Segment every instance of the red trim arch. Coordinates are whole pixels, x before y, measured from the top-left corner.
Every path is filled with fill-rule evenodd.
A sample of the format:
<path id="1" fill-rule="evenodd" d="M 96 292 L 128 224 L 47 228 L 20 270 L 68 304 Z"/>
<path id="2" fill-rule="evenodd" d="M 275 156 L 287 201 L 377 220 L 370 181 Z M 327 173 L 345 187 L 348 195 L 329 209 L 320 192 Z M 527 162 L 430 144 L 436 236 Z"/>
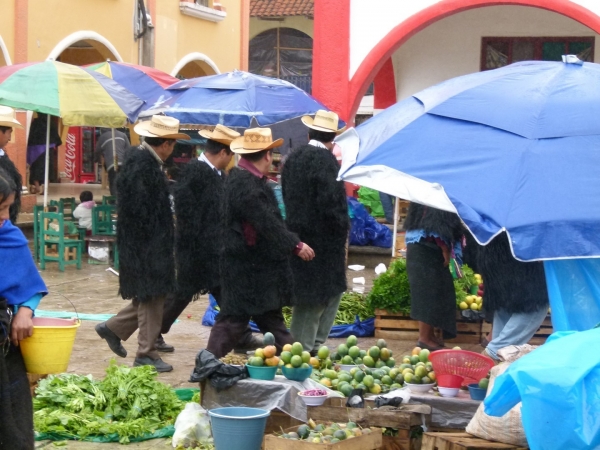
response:
<path id="1" fill-rule="evenodd" d="M 349 10 L 342 14 L 347 28 L 347 33 L 338 33 L 330 28 L 334 16 L 318 17 L 319 13 L 329 14 L 331 10 L 327 8 L 319 9 L 319 3 L 327 3 L 332 0 L 321 0 L 315 3 L 315 36 L 327 40 L 329 46 L 319 49 L 331 54 L 314 55 L 315 65 L 321 68 L 319 72 L 313 72 L 313 85 L 319 88 L 313 95 L 330 107 L 335 106 L 342 119 L 347 120 L 353 117 L 367 88 L 384 64 L 397 49 L 412 36 L 440 19 L 471 9 L 489 6 L 509 5 L 534 7 L 558 13 L 577 21 L 588 27 L 597 33 L 600 33 L 600 17 L 595 15 L 585 8 L 568 0 L 444 0 L 421 11 L 399 24 L 384 38 L 376 45 L 362 62 L 353 77 L 345 85 L 346 90 L 342 90 L 338 80 L 332 87 L 326 80 L 322 79 L 315 83 L 314 78 L 329 77 L 321 67 L 326 65 L 334 53 L 337 60 L 344 52 L 348 59 L 345 65 L 330 67 L 330 71 L 349 69 Z M 343 101 L 339 97 L 342 92 L 346 92 L 347 96 Z M 337 100 L 330 97 L 333 92 L 337 95 Z M 340 12 L 338 2 L 337 19 Z M 317 26 L 323 28 L 317 32 Z"/>

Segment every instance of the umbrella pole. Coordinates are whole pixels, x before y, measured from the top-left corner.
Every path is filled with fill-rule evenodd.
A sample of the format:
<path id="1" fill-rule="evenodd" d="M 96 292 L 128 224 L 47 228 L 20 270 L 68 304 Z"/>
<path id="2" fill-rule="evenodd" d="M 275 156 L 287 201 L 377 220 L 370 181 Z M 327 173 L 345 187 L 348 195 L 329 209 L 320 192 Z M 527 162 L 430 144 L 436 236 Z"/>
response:
<path id="1" fill-rule="evenodd" d="M 394 220 L 393 237 L 392 254 L 392 258 L 396 257 L 396 249 L 397 233 L 398 229 L 399 211 L 399 198 L 397 197 L 395 198 L 394 211 Z"/>
<path id="2" fill-rule="evenodd" d="M 46 146 L 45 163 L 44 186 L 44 194 L 43 205 L 45 210 L 48 204 L 49 176 L 49 165 L 50 159 L 49 155 L 50 145 L 50 137 L 51 117 L 48 113 L 47 118 Z"/>
<path id="3" fill-rule="evenodd" d="M 115 170 L 115 174 L 118 170 L 118 162 L 116 149 L 115 136 L 115 129 L 113 128 L 111 129 L 112 139 L 113 161 L 114 166 L 113 167 L 114 172 Z"/>

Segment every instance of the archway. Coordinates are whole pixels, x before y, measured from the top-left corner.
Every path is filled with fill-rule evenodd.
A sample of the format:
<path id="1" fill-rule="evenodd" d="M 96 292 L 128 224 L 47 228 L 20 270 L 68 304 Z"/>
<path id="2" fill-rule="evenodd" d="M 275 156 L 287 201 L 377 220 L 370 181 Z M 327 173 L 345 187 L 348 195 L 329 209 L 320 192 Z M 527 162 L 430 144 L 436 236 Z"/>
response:
<path id="1" fill-rule="evenodd" d="M 362 62 L 349 82 L 349 116 L 352 117 L 355 113 L 366 90 L 384 64 L 396 50 L 406 42 L 412 36 L 436 22 L 449 16 L 472 9 L 500 5 L 533 7 L 557 13 L 572 19 L 586 26 L 596 32 L 600 34 L 600 18 L 581 6 L 570 1 L 554 0 L 443 0 L 434 5 L 424 9 L 396 26 L 373 48 Z"/>
<path id="2" fill-rule="evenodd" d="M 105 38 L 101 35 L 93 31 L 78 31 L 66 37 L 58 43 L 50 53 L 47 59 L 55 60 L 80 66 L 83 65 L 105 61 L 109 59 L 112 60 L 122 62 L 123 60 L 114 46 Z"/>
<path id="3" fill-rule="evenodd" d="M 179 61 L 171 72 L 172 76 L 182 79 L 187 79 L 209 75 L 212 75 L 221 73 L 216 64 L 206 54 L 195 52 L 185 56 Z"/>
<path id="4" fill-rule="evenodd" d="M 4 41 L 0 35 L 0 66 L 12 65 L 12 61 L 11 60 L 10 55 Z"/>

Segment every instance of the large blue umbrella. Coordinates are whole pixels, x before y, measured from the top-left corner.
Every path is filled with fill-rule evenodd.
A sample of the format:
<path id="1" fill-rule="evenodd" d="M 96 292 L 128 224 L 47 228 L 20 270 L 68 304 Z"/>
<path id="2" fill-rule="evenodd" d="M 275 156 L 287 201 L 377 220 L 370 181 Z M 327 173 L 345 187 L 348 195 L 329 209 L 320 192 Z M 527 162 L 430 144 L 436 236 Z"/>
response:
<path id="1" fill-rule="evenodd" d="M 600 256 L 600 179 L 598 175 L 600 162 L 600 64 L 578 63 L 546 62 L 523 62 L 492 71 L 473 74 L 453 79 L 410 97 L 341 136 L 338 141 L 344 150 L 344 160 L 340 175 L 344 180 L 376 189 L 398 197 L 457 213 L 482 245 L 504 230 L 508 232 L 514 256 L 523 261 Z"/>
<path id="2" fill-rule="evenodd" d="M 181 123 L 210 125 L 221 124 L 231 127 L 249 127 L 254 117 L 260 126 L 265 126 L 302 116 L 313 114 L 320 109 L 328 108 L 301 89 L 286 81 L 235 70 L 235 71 L 216 75 L 183 80 L 171 86 L 168 91 L 173 94 L 173 98 L 167 100 L 154 109 L 146 112 L 145 116 L 161 111 L 169 116 L 177 118 Z"/>

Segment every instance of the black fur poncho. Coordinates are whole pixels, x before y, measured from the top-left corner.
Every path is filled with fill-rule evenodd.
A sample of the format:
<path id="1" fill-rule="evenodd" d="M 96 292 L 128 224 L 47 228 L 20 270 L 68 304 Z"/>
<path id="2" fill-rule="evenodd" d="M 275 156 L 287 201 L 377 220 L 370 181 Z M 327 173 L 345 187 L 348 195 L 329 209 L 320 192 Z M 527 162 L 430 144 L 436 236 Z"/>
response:
<path id="1" fill-rule="evenodd" d="M 544 271 L 543 262 L 522 262 L 515 259 L 511 252 L 507 234 L 503 232 L 486 245 L 478 247 L 478 267 L 483 278 L 485 288 L 484 303 L 486 311 L 495 311 L 499 309 L 503 309 L 510 313 L 525 313 L 535 311 L 542 307 L 547 307 L 549 302 Z"/>
<path id="2" fill-rule="evenodd" d="M 14 164 L 7 155 L 3 155 L 5 156 L 0 156 L 0 168 L 4 170 L 13 180 L 16 186 L 15 199 L 13 205 L 9 208 L 10 221 L 14 224 L 16 224 L 18 216 L 20 209 L 21 202 L 22 182 L 22 177 Z"/>
<path id="3" fill-rule="evenodd" d="M 287 230 L 279 210 L 275 195 L 264 179 L 261 179 L 241 168 L 233 168 L 225 181 L 224 202 L 224 231 L 221 262 L 221 275 L 222 287 L 221 312 L 228 315 L 259 315 L 293 304 L 293 279 L 290 264 L 290 258 L 298 258 L 292 252 L 299 242 L 297 236 Z M 255 245 L 249 245 L 244 235 L 244 224 L 250 225 L 255 231 Z"/>
<path id="4" fill-rule="evenodd" d="M 426 233 L 429 232 L 435 233 L 441 237 L 445 241 L 455 242 L 461 239 L 464 232 L 463 226 L 457 214 L 411 202 L 408 211 L 404 226 L 405 231 L 424 229 Z"/>
<path id="5" fill-rule="evenodd" d="M 169 198 L 168 181 L 158 162 L 148 150 L 133 146 L 129 151 L 122 167 L 119 171 L 116 179 L 118 196 L 117 209 L 118 215 L 117 236 L 120 258 L 120 294 L 125 299 L 138 298 L 141 302 L 147 297 L 165 295 L 175 291 L 174 232 L 173 215 Z"/>
<path id="6" fill-rule="evenodd" d="M 344 183 L 336 180 L 340 168 L 335 157 L 329 150 L 310 145 L 306 145 L 294 150 L 286 161 L 282 173 L 282 184 L 283 196 L 286 209 L 286 222 L 289 230 L 298 234 L 299 238 L 313 248 L 316 257 L 307 263 L 299 258 L 292 258 L 292 270 L 294 274 L 296 305 L 326 305 L 331 298 L 346 291 L 346 244 L 350 227 Z"/>
<path id="7" fill-rule="evenodd" d="M 174 199 L 176 219 L 176 247 L 177 289 L 184 297 L 189 298 L 203 294 L 220 285 L 219 272 L 219 255 L 222 233 L 222 203 L 224 183 L 219 175 L 207 163 L 192 159 L 182 170 L 174 189 Z"/>

